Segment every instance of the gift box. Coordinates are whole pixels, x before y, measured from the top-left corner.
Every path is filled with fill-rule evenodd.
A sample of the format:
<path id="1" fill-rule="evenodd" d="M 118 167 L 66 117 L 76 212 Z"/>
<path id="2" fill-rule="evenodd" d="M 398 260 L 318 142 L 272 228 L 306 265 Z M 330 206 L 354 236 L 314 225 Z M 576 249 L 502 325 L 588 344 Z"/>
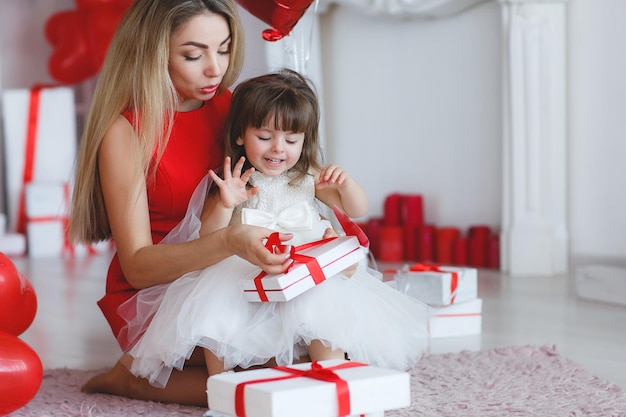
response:
<path id="1" fill-rule="evenodd" d="M 575 271 L 576 292 L 578 297 L 598 301 L 626 305 L 626 268 L 619 266 L 594 264 L 577 267 Z"/>
<path id="2" fill-rule="evenodd" d="M 337 274 L 359 262 L 365 255 L 356 236 L 344 236 L 295 247 L 291 257 L 294 261 L 286 273 L 278 274 L 268 274 L 262 273 L 252 279 L 244 279 L 240 281 L 246 300 L 254 302 L 274 302 L 287 301 L 323 282 L 327 278 Z"/>
<path id="3" fill-rule="evenodd" d="M 406 267 L 396 273 L 395 279 L 397 289 L 432 306 L 448 305 L 471 300 L 477 298 L 477 269 L 473 268 L 446 266 L 441 266 L 430 264 L 417 264 L 410 267 Z"/>
<path id="4" fill-rule="evenodd" d="M 5 173 L 7 205 L 8 231 L 13 232 L 26 233 L 25 200 L 25 186 L 32 181 L 71 182 L 77 145 L 76 132 L 76 115 L 73 89 L 66 87 L 42 88 L 38 87 L 31 89 L 15 89 L 5 90 L 2 94 L 3 105 Z"/>
<path id="5" fill-rule="evenodd" d="M 218 374 L 210 377 L 207 382 L 208 405 L 211 410 L 241 417 L 332 417 L 352 415 L 366 415 L 409 406 L 411 401 L 410 384 L 410 375 L 405 372 L 371 366 L 362 363 L 339 360 L 325 361 L 299 364 L 288 367 L 266 368 L 239 372 Z"/>
<path id="6" fill-rule="evenodd" d="M 482 299 L 478 298 L 470 301 L 444 306 L 434 307 L 434 315 L 429 321 L 429 336 L 432 338 L 438 338 L 462 336 L 480 334 L 482 330 Z"/>
<path id="7" fill-rule="evenodd" d="M 21 256 L 26 254 L 26 239 L 25 235 L 16 233 L 6 233 L 6 216 L 4 213 L 0 213 L 0 252 L 5 254 L 8 256 Z"/>
<path id="8" fill-rule="evenodd" d="M 54 183 L 32 182 L 26 186 L 26 207 L 28 255 L 35 258 L 54 256 L 60 256 L 65 249 L 69 249 L 69 241 L 67 235 L 69 204 L 69 189 L 67 183 Z"/>
<path id="9" fill-rule="evenodd" d="M 94 245 L 74 244 L 69 240 L 68 229 L 70 197 L 70 186 L 66 183 L 40 182 L 28 183 L 25 188 L 26 237 L 29 257 L 36 258 L 49 257 L 65 255 L 89 255 L 105 253 L 112 249 L 111 242 L 101 242 Z"/>

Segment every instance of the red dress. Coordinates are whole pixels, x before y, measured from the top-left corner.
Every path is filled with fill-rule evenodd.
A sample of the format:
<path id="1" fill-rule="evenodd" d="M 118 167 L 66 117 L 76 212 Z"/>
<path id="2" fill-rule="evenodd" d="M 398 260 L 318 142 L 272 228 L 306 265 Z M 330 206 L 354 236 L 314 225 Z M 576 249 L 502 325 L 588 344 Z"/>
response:
<path id="1" fill-rule="evenodd" d="M 166 149 L 158 166 L 155 179 L 149 183 L 147 191 L 151 229 L 153 243 L 159 243 L 185 215 L 191 195 L 202 178 L 207 174 L 208 170 L 220 167 L 223 162 L 223 151 L 220 145 L 220 139 L 226 116 L 230 106 L 231 93 L 227 92 L 208 101 L 199 109 L 193 111 L 176 113 L 173 129 Z M 117 310 L 120 305 L 134 295 L 138 291 L 130 285 L 123 274 L 117 254 L 114 255 L 108 271 L 105 296 L 97 302 L 122 348 L 126 344 L 124 336 L 120 337 L 120 330 L 126 323 L 118 314 Z M 124 115 L 131 121 L 131 117 Z"/>

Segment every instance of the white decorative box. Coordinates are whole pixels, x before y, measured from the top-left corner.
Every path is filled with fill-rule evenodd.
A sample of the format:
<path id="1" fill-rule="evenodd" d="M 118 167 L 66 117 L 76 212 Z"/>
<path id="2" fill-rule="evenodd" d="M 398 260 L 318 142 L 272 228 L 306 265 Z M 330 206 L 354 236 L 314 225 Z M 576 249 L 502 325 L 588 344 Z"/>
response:
<path id="1" fill-rule="evenodd" d="M 8 256 L 22 256 L 26 254 L 26 237 L 24 234 L 12 233 L 6 233 L 6 216 L 4 213 L 0 213 L 0 251 Z"/>
<path id="2" fill-rule="evenodd" d="M 24 219 L 19 219 L 21 199 L 24 192 L 25 166 L 33 168 L 25 175 L 32 181 L 71 182 L 77 148 L 76 117 L 74 93 L 70 87 L 53 87 L 55 88 L 32 89 L 10 89 L 2 92 L 5 162 L 8 226 L 8 231 L 13 232 L 17 231 L 18 223 L 25 227 Z M 33 106 L 33 112 L 30 112 L 31 96 L 38 96 L 38 106 Z M 30 124 L 34 133 L 32 144 L 27 141 Z M 29 123 L 29 115 L 33 116 L 33 124 Z"/>
<path id="3" fill-rule="evenodd" d="M 210 410 L 236 416 L 257 417 L 333 417 L 351 415 L 367 415 L 410 406 L 411 401 L 410 378 L 409 373 L 341 360 L 330 360 L 317 363 L 306 363 L 285 367 L 268 368 L 214 375 L 207 380 L 208 405 Z M 347 387 L 346 394 L 340 394 L 342 388 Z"/>
<path id="4" fill-rule="evenodd" d="M 30 257 L 36 258 L 54 256 L 60 256 L 69 244 L 67 237 L 67 229 L 69 206 L 69 186 L 65 183 L 55 183 L 33 182 L 26 186 L 26 209 L 28 253 Z"/>
<path id="5" fill-rule="evenodd" d="M 263 302 L 267 301 L 274 302 L 287 301 L 317 285 L 327 278 L 337 274 L 357 263 L 365 256 L 357 238 L 353 236 L 343 236 L 309 248 L 300 250 L 296 249 L 296 254 L 292 256 L 295 262 L 285 274 L 262 274 L 252 279 L 244 279 L 240 281 L 246 300 L 254 302 Z M 308 266 L 299 259 L 298 255 L 315 258 L 321 269 L 321 274 L 310 271 Z"/>
<path id="6" fill-rule="evenodd" d="M 578 297 L 598 301 L 626 305 L 626 268 L 622 267 L 605 265 L 586 265 L 576 268 L 575 274 L 576 290 Z"/>
<path id="7" fill-rule="evenodd" d="M 396 273 L 395 278 L 397 289 L 432 306 L 443 306 L 472 300 L 477 298 L 477 269 L 465 267 L 442 266 L 418 264 L 410 268 L 421 269 L 431 268 L 434 270 L 412 270 L 406 267 Z"/>
<path id="8" fill-rule="evenodd" d="M 434 308 L 434 315 L 429 322 L 429 334 L 431 338 L 437 338 L 463 336 L 480 334 L 482 330 L 482 299 L 478 298 L 470 301 L 444 306 Z"/>

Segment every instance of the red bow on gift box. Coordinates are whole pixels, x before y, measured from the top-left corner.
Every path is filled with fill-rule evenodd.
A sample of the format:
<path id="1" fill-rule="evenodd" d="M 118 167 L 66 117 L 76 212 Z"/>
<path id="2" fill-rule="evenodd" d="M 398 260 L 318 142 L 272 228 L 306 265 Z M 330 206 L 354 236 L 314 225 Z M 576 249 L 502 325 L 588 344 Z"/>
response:
<path id="1" fill-rule="evenodd" d="M 435 264 L 417 263 L 410 267 L 408 271 L 417 272 L 425 272 L 429 271 L 447 273 L 451 273 L 451 287 L 450 291 L 451 297 L 450 303 L 454 303 L 456 293 L 458 286 L 458 272 L 454 271 L 450 271 L 442 270 L 439 266 Z"/>
<path id="2" fill-rule="evenodd" d="M 348 383 L 333 372 L 335 370 L 355 367 L 366 366 L 366 364 L 358 362 L 347 362 L 331 367 L 325 368 L 316 361 L 313 361 L 310 369 L 298 369 L 286 367 L 275 367 L 274 369 L 287 373 L 287 375 L 283 375 L 272 378 L 268 378 L 243 382 L 236 386 L 235 395 L 235 410 L 238 417 L 246 417 L 244 393 L 246 386 L 251 384 L 264 383 L 294 378 L 303 377 L 334 383 L 336 386 L 338 406 L 338 416 L 345 416 L 350 415 L 350 397 Z"/>

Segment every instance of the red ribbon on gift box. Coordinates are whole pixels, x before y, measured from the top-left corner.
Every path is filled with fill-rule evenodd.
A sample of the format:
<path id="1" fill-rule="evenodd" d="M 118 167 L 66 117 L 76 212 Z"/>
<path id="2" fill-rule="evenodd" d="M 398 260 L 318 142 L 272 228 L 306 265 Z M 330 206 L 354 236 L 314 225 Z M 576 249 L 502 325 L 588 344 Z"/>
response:
<path id="1" fill-rule="evenodd" d="M 284 252 L 288 247 L 290 252 L 290 257 L 293 261 L 284 272 L 287 273 L 293 266 L 297 262 L 305 265 L 314 281 L 315 285 L 317 285 L 325 280 L 326 278 L 320 265 L 316 258 L 304 255 L 297 252 L 337 239 L 335 237 L 323 239 L 297 246 L 293 246 L 283 245 L 279 238 L 278 232 L 273 232 L 268 238 L 265 247 L 273 253 L 280 252 Z M 254 282 L 256 290 L 262 302 L 267 302 L 269 301 L 261 280 L 268 274 L 263 271 L 254 278 Z"/>
<path id="2" fill-rule="evenodd" d="M 431 264 L 419 263 L 410 267 L 408 271 L 419 272 L 433 271 L 436 272 L 451 273 L 452 278 L 451 281 L 451 298 L 450 303 L 454 303 L 456 293 L 458 286 L 458 273 L 455 271 L 448 271 L 440 269 L 439 265 Z"/>
<path id="3" fill-rule="evenodd" d="M 241 417 L 246 417 L 244 393 L 245 394 L 245 386 L 252 384 L 271 382 L 288 379 L 303 377 L 334 383 L 336 388 L 338 407 L 338 416 L 345 416 L 350 415 L 350 397 L 348 383 L 333 372 L 335 370 L 355 367 L 366 366 L 366 364 L 358 362 L 347 362 L 331 367 L 325 368 L 316 361 L 311 364 L 311 369 L 305 370 L 279 366 L 272 369 L 275 369 L 287 373 L 286 375 L 243 382 L 237 385 L 235 391 L 235 408 L 236 416 Z"/>

